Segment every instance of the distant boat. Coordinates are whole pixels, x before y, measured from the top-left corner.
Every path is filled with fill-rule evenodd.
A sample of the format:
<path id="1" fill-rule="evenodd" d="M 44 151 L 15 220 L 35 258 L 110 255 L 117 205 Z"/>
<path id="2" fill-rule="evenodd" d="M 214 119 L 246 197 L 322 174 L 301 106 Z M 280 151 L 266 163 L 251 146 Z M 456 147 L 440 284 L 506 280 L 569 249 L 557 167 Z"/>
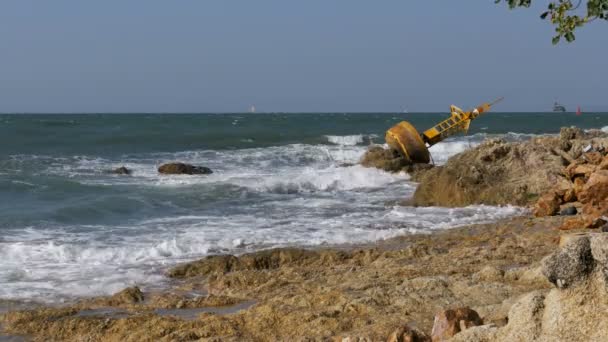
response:
<path id="1" fill-rule="evenodd" d="M 256 111 L 256 109 L 254 105 L 251 105 L 249 109 L 249 113 L 255 113 Z"/>
<path id="2" fill-rule="evenodd" d="M 580 106 L 577 107 L 576 115 L 581 115 L 582 113 Z"/>
<path id="3" fill-rule="evenodd" d="M 562 105 L 557 102 L 554 102 L 553 111 L 554 112 L 566 112 L 566 108 Z"/>

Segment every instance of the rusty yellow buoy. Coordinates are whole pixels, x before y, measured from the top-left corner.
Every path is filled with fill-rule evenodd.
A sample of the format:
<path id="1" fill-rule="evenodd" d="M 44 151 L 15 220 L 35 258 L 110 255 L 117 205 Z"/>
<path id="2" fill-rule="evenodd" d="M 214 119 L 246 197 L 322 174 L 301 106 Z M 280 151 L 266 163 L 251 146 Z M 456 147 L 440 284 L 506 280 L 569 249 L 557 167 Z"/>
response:
<path id="1" fill-rule="evenodd" d="M 388 130 L 385 137 L 386 142 L 390 148 L 398 152 L 411 163 L 430 163 L 430 155 L 427 147 L 418 131 L 408 121 L 402 121 Z"/>
<path id="2" fill-rule="evenodd" d="M 467 132 L 471 122 L 482 114 L 489 111 L 492 106 L 503 99 L 500 98 L 491 103 L 484 103 L 472 110 L 466 112 L 459 108 L 453 105 L 450 106 L 450 117 L 442 121 L 420 134 L 413 125 L 406 121 L 401 122 L 392 127 L 387 131 L 385 139 L 390 148 L 400 154 L 410 163 L 430 163 L 430 154 L 428 148 L 459 132 Z"/>

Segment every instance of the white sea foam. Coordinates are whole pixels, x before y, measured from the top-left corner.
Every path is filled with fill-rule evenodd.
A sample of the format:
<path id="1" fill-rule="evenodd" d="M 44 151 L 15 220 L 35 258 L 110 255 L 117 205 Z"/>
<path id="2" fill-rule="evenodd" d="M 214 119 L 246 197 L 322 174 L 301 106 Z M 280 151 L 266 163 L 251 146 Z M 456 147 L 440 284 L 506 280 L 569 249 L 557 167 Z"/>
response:
<path id="1" fill-rule="evenodd" d="M 361 144 L 364 142 L 364 136 L 362 135 L 351 135 L 343 136 L 327 135 L 326 137 L 329 142 L 333 144 L 339 145 L 352 146 L 356 145 Z"/>
<path id="2" fill-rule="evenodd" d="M 605 126 L 600 129 L 602 132 L 608 133 L 608 126 Z"/>

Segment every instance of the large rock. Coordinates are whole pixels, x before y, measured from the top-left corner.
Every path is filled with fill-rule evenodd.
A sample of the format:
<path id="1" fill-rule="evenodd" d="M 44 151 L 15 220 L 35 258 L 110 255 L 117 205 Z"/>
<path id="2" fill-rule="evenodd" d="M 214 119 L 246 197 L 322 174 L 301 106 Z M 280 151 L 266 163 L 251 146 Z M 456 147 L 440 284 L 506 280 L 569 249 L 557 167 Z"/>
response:
<path id="1" fill-rule="evenodd" d="M 206 167 L 202 166 L 194 166 L 189 164 L 181 163 L 170 163 L 162 165 L 158 168 L 158 172 L 162 174 L 184 174 L 188 175 L 209 174 L 213 174 L 212 170 Z"/>
<path id="2" fill-rule="evenodd" d="M 597 168 L 597 166 L 590 164 L 584 164 L 572 163 L 574 164 L 570 164 L 565 170 L 565 174 L 571 179 L 574 179 L 578 177 L 584 177 L 585 179 L 589 177 Z"/>
<path id="3" fill-rule="evenodd" d="M 420 183 L 414 195 L 414 204 L 424 206 L 442 206 L 455 207 L 476 204 L 504 205 L 508 204 L 525 205 L 532 203 L 562 178 L 562 170 L 564 163 L 562 157 L 553 153 L 553 149 L 557 143 L 557 138 L 547 138 L 539 141 L 520 143 L 510 143 L 500 140 L 489 140 L 474 148 L 461 153 L 450 158 L 445 165 L 436 167 L 424 173 L 416 179 Z"/>
<path id="4" fill-rule="evenodd" d="M 389 172 L 400 172 L 406 167 L 411 164 L 397 152 L 390 149 L 385 149 L 381 146 L 372 146 L 365 153 L 360 161 L 360 164 L 365 167 L 374 167 Z"/>
<path id="5" fill-rule="evenodd" d="M 485 326 L 468 329 L 456 335 L 451 341 L 475 341 L 479 342 L 502 341 L 541 341 L 545 342 L 560 341 L 605 341 L 608 334 L 608 319 L 606 315 L 608 311 L 608 278 L 605 273 L 608 255 L 608 237 L 601 232 L 572 238 L 564 248 L 550 257 L 551 265 L 545 264 L 543 272 L 550 270 L 548 277 L 554 284 L 556 277 L 568 278 L 568 289 L 559 286 L 548 291 L 535 291 L 521 297 L 511 308 L 508 315 L 508 324 L 500 328 Z"/>
<path id="6" fill-rule="evenodd" d="M 579 201 L 583 204 L 593 202 L 598 203 L 608 198 L 608 170 L 598 170 L 590 175 L 588 180 L 583 187 L 583 188 L 578 196 Z"/>
<path id="7" fill-rule="evenodd" d="M 561 200 L 557 193 L 553 192 L 549 192 L 539 198 L 535 205 L 533 213 L 536 217 L 552 216 L 558 214 L 560 209 Z"/>
<path id="8" fill-rule="evenodd" d="M 568 244 L 559 251 L 543 259 L 542 264 L 542 272 L 551 283 L 555 284 L 558 288 L 563 288 L 571 286 L 577 282 L 585 279 L 594 266 L 594 262 L 591 252 L 590 242 L 587 236 L 581 236 L 573 239 Z"/>
<path id="9" fill-rule="evenodd" d="M 473 326 L 483 325 L 483 321 L 479 316 L 477 312 L 467 307 L 464 308 L 450 309 L 437 313 L 434 319 L 434 324 L 432 330 L 431 337 L 433 342 L 446 341 L 461 331 L 469 328 Z"/>

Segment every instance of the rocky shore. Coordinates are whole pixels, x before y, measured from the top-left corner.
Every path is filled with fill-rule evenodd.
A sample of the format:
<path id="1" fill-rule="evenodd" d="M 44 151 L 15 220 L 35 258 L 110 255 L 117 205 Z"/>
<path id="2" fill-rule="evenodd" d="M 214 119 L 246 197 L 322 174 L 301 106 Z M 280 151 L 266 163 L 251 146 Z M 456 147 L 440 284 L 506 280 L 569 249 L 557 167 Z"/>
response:
<path id="1" fill-rule="evenodd" d="M 559 230 L 570 218 L 563 216 L 528 215 L 492 223 L 462 227 L 430 234 L 409 235 L 365 245 L 310 249 L 285 248 L 262 251 L 238 256 L 218 255 L 177 266 L 166 271 L 171 286 L 161 291 L 143 291 L 134 286 L 112 296 L 86 299 L 68 305 L 19 307 L 24 303 L 4 303 L 10 310 L 0 315 L 0 323 L 5 333 L 25 336 L 31 340 L 104 341 L 387 341 L 601 341 L 608 333 L 608 319 L 604 317 L 608 307 L 608 237 L 598 229 Z M 459 206 L 473 203 L 535 205 L 564 177 L 564 171 L 579 158 L 584 158 L 588 145 L 599 151 L 605 142 L 601 134 L 564 129 L 560 137 L 540 138 L 523 144 L 492 140 L 452 158 L 445 166 L 432 167 L 403 165 L 394 154 L 376 149 L 364 157 L 364 164 L 394 171 L 408 169 L 421 184 L 413 199 L 416 204 Z M 565 205 L 563 194 L 558 205 Z"/>

